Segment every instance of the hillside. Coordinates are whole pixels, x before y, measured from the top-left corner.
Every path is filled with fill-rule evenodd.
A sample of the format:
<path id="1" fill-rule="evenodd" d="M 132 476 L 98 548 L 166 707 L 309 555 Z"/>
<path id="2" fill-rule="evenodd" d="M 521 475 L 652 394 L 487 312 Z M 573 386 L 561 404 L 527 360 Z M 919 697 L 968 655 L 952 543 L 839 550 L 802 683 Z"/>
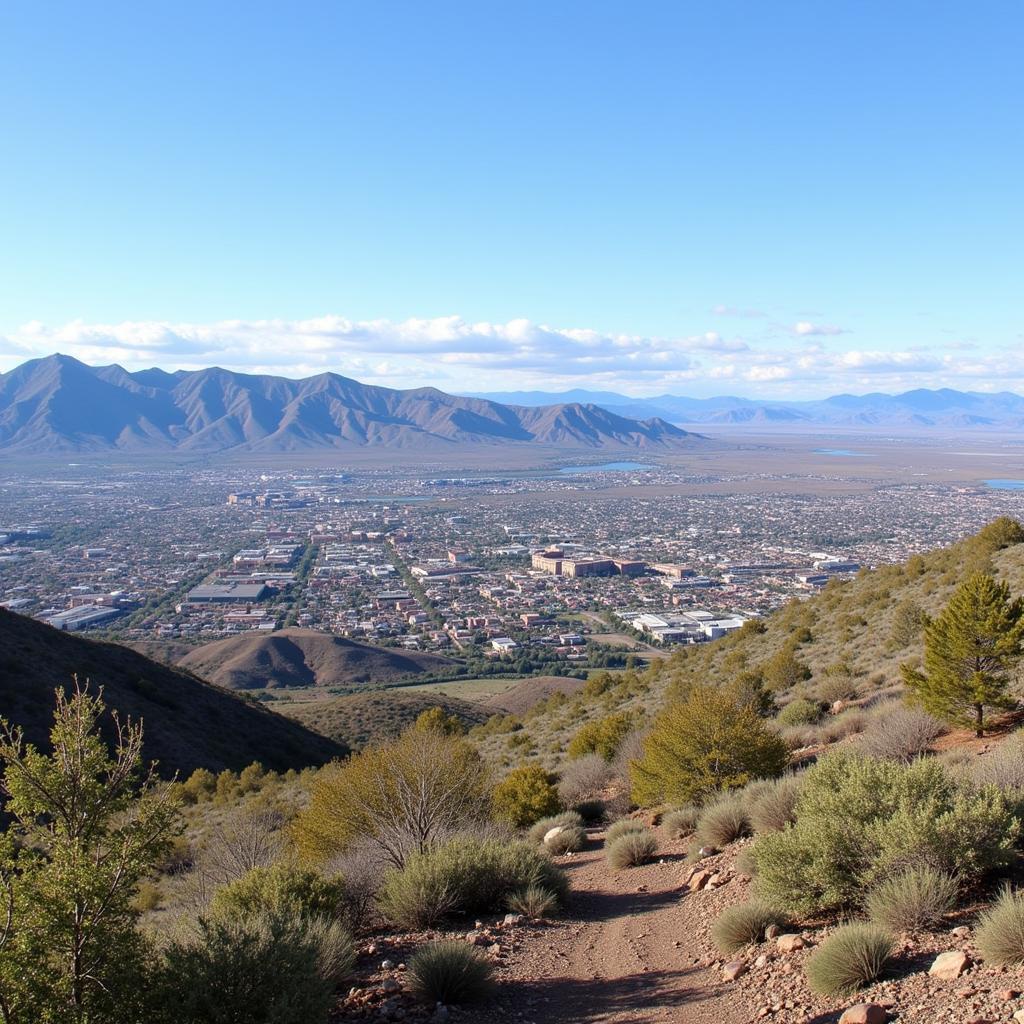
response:
<path id="1" fill-rule="evenodd" d="M 574 695 L 586 684 L 582 679 L 565 676 L 537 676 L 524 679 L 510 688 L 481 702 L 481 706 L 497 711 L 519 714 L 527 711 L 556 692 L 567 695 Z"/>
<path id="2" fill-rule="evenodd" d="M 450 659 L 436 655 L 370 646 L 336 636 L 306 629 L 289 628 L 268 634 L 251 633 L 216 641 L 193 650 L 178 661 L 178 665 L 217 685 L 236 690 L 314 686 L 325 687 L 392 683 L 429 673 L 448 673 L 458 664 Z"/>
<path id="3" fill-rule="evenodd" d="M 535 407 L 509 406 L 485 400 L 453 396 L 429 387 L 404 391 L 366 385 L 330 372 L 301 380 L 234 373 L 217 367 L 171 374 L 153 369 L 132 374 L 118 366 L 92 367 L 66 356 L 56 355 L 26 363 L 0 376 L 0 448 L 34 453 L 120 450 L 133 453 L 298 452 L 372 446 L 446 448 L 462 444 L 554 444 L 576 448 L 675 449 L 708 444 L 707 440 L 656 418 L 638 421 L 590 404 L 569 403 Z"/>
<path id="4" fill-rule="evenodd" d="M 318 765 L 345 753 L 344 747 L 254 703 L 249 703 L 186 672 L 162 665 L 127 647 L 87 640 L 52 628 L 34 620 L 0 609 L 0 715 L 24 729 L 26 740 L 45 749 L 52 716 L 54 690 L 58 687 L 69 690 L 74 674 L 96 687 L 102 686 L 107 706 L 144 723 L 145 758 L 158 761 L 162 774 L 188 773 L 200 766 L 216 772 L 227 768 L 238 770 L 256 760 L 276 770 Z"/>

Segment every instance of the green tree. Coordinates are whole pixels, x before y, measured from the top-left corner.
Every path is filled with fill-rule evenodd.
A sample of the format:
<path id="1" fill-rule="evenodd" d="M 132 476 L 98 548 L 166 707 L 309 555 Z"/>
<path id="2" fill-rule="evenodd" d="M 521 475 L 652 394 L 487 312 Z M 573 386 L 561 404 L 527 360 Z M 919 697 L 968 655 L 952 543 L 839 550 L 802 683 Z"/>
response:
<path id="1" fill-rule="evenodd" d="M 413 727 L 417 729 L 430 730 L 449 736 L 459 736 L 465 733 L 465 725 L 457 715 L 447 713 L 443 706 L 438 705 L 421 712 L 415 721 Z"/>
<path id="2" fill-rule="evenodd" d="M 607 761 L 613 760 L 623 740 L 635 726 L 635 717 L 629 712 L 619 712 L 585 723 L 574 735 L 567 748 L 567 753 L 570 759 L 575 759 L 590 753 L 596 753 Z"/>
<path id="3" fill-rule="evenodd" d="M 528 827 L 540 819 L 557 813 L 562 807 L 553 776 L 540 765 L 534 763 L 523 765 L 515 769 L 495 788 L 492 799 L 496 815 L 519 827 Z"/>
<path id="4" fill-rule="evenodd" d="M 780 692 L 790 689 L 798 683 L 810 679 L 811 673 L 807 665 L 795 657 L 795 645 L 787 644 L 761 666 L 760 673 L 768 689 L 774 692 Z"/>
<path id="5" fill-rule="evenodd" d="M 149 964 L 150 950 L 136 926 L 137 914 L 131 902 L 139 881 L 153 870 L 180 829 L 169 786 L 159 786 L 154 774 L 142 772 L 142 726 L 113 717 L 113 752 L 100 738 L 98 725 L 105 709 L 101 695 L 94 696 L 76 686 L 70 697 L 58 690 L 49 757 L 23 742 L 22 730 L 0 720 L 0 758 L 5 766 L 2 784 L 11 825 L 0 846 L 0 914 L 7 925 L 0 934 L 0 1017 L 5 1023 L 136 1022 L 145 1019 L 143 975 Z"/>
<path id="6" fill-rule="evenodd" d="M 974 573 L 961 583 L 940 615 L 925 623 L 925 655 L 923 672 L 906 663 L 900 667 L 911 701 L 933 714 L 950 722 L 973 725 L 979 737 L 983 735 L 985 724 L 985 709 L 1012 706 L 1007 691 L 1012 671 L 1021 657 L 1024 634 L 1024 599 L 1011 599 L 1009 586 L 984 573 Z"/>
<path id="7" fill-rule="evenodd" d="M 668 705 L 657 717 L 644 743 L 641 757 L 630 764 L 633 798 L 638 804 L 648 805 L 664 801 L 683 803 L 698 800 L 711 793 L 741 786 L 755 778 L 771 777 L 780 774 L 788 764 L 788 749 L 779 736 L 768 727 L 753 703 L 734 686 L 725 688 L 703 685 L 694 687 L 684 699 Z"/>

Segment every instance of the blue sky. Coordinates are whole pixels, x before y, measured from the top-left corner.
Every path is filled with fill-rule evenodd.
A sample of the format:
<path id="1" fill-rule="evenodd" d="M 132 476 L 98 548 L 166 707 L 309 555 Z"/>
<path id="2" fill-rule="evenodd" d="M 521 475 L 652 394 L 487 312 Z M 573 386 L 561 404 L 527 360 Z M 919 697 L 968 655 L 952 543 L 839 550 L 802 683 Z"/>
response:
<path id="1" fill-rule="evenodd" d="M 396 387 L 430 382 L 451 391 L 590 386 L 633 393 L 809 395 L 922 386 L 1024 389 L 1024 158 L 1024 6 L 1015 2 L 686 3 L 428 2 L 78 2 L 6 3 L 0 16 L 0 369 L 53 350 L 134 367 L 219 365 L 296 375 L 330 369 Z"/>

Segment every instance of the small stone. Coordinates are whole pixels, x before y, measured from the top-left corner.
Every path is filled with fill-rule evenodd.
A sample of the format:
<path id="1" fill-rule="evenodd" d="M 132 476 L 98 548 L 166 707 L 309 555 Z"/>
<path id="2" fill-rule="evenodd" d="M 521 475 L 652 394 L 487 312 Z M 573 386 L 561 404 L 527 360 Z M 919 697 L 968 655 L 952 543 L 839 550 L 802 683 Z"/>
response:
<path id="1" fill-rule="evenodd" d="M 393 969 L 395 965 L 391 959 L 386 959 L 381 962 L 380 967 L 381 970 L 389 970 Z"/>
<path id="2" fill-rule="evenodd" d="M 966 971 L 970 964 L 970 959 L 967 954 L 959 950 L 951 950 L 943 953 L 936 957 L 928 971 L 929 975 L 947 981 L 956 980 Z"/>
<path id="3" fill-rule="evenodd" d="M 747 964 L 743 961 L 731 961 L 723 966 L 722 971 L 722 975 L 725 981 L 733 982 L 747 972 Z"/>
<path id="4" fill-rule="evenodd" d="M 776 924 L 769 924 L 765 930 L 765 939 L 771 939 L 776 938 L 781 932 L 780 926 Z"/>
<path id="5" fill-rule="evenodd" d="M 517 925 L 522 923 L 524 919 L 523 915 L 515 913 L 510 913 L 505 915 L 503 922 L 506 925 Z"/>
<path id="6" fill-rule="evenodd" d="M 1016 1011 L 1013 1015 L 1013 1020 L 1020 1022 L 1024 1022 L 1024 1008 Z"/>
<path id="7" fill-rule="evenodd" d="M 392 978 L 388 978 L 382 983 L 381 988 L 385 993 L 393 993 L 401 990 L 401 986 L 399 982 Z"/>
<path id="8" fill-rule="evenodd" d="M 1018 990 L 1012 989 L 1005 989 L 999 991 L 997 994 L 1000 999 L 1004 1001 L 1010 1001 L 1019 997 L 1020 993 Z"/>
<path id="9" fill-rule="evenodd" d="M 565 826 L 556 826 L 546 832 L 543 838 L 543 842 L 547 844 L 554 839 L 558 837 L 561 833 L 565 831 Z"/>
<path id="10" fill-rule="evenodd" d="M 488 947 L 488 952 L 493 955 L 498 955 L 501 951 L 501 947 L 499 943 L 494 943 Z"/>
<path id="11" fill-rule="evenodd" d="M 888 1018 L 888 1014 L 885 1008 L 878 1004 L 872 1003 L 861 1003 L 848 1007 L 841 1016 L 839 1024 L 885 1024 Z"/>
<path id="12" fill-rule="evenodd" d="M 958 926 L 951 930 L 950 934 L 956 937 L 967 937 L 970 933 L 970 928 L 966 926 Z"/>
<path id="13" fill-rule="evenodd" d="M 805 940 L 799 935 L 794 933 L 779 935 L 776 940 L 777 947 L 784 952 L 793 952 L 805 948 L 806 944 Z"/>
<path id="14" fill-rule="evenodd" d="M 704 870 L 697 870 L 691 875 L 687 884 L 691 892 L 699 891 L 705 888 L 711 876 L 709 872 Z"/>

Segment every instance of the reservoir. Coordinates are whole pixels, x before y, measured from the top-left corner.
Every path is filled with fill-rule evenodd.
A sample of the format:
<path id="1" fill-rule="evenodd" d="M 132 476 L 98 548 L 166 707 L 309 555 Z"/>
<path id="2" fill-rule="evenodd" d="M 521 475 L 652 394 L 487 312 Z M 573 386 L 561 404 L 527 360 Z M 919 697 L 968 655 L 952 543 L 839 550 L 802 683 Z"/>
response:
<path id="1" fill-rule="evenodd" d="M 984 481 L 987 486 L 993 489 L 1001 490 L 1024 491 L 1024 480 L 1004 479 L 993 479 Z"/>
<path id="2" fill-rule="evenodd" d="M 559 472 L 563 474 L 574 474 L 604 472 L 624 472 L 649 470 L 658 468 L 652 464 L 647 464 L 635 462 L 622 461 L 591 465 L 571 466 L 562 467 Z"/>

